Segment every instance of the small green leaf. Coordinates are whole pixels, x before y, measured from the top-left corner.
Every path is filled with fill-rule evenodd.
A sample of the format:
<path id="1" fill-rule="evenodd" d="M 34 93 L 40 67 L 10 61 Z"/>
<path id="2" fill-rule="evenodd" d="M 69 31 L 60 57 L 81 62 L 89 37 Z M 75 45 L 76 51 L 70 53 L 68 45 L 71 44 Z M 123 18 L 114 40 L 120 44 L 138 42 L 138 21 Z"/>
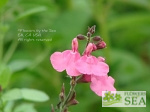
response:
<path id="1" fill-rule="evenodd" d="M 14 110 L 14 112 L 37 112 L 35 109 L 33 104 L 27 103 L 23 103 L 25 104 L 21 104 L 17 106 Z"/>
<path id="2" fill-rule="evenodd" d="M 25 88 L 21 89 L 16 88 L 11 90 L 10 90 L 5 93 L 2 97 L 4 101 L 8 101 L 15 100 L 23 99 L 37 102 L 43 102 L 49 100 L 48 94 L 47 96 L 44 92 L 38 90 Z"/>
<path id="3" fill-rule="evenodd" d="M 0 66 L 0 86 L 1 84 L 2 88 L 6 88 L 7 84 L 8 85 L 10 77 L 11 77 L 11 73 L 9 68 L 7 66 L 1 65 Z"/>
<path id="4" fill-rule="evenodd" d="M 9 101 L 22 99 L 22 94 L 20 90 L 21 89 L 16 89 L 18 88 L 14 89 L 8 91 L 4 94 L 2 98 L 3 98 L 4 101 Z"/>
<path id="5" fill-rule="evenodd" d="M 23 98 L 27 100 L 39 102 L 43 102 L 49 100 L 49 97 L 43 92 L 38 90 L 23 88 L 25 89 L 21 89 L 21 91 Z"/>

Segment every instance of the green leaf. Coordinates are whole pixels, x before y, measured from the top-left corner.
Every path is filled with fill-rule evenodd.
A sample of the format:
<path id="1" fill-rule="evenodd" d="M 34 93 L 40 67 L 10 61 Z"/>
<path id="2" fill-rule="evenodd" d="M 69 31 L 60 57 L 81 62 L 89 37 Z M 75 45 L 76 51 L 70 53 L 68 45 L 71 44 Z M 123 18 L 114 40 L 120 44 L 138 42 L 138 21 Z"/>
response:
<path id="1" fill-rule="evenodd" d="M 21 89 L 21 91 L 23 98 L 27 100 L 39 102 L 43 102 L 49 100 L 49 97 L 43 92 L 38 90 L 30 89 Z"/>
<path id="2" fill-rule="evenodd" d="M 33 104 L 28 103 L 24 103 L 19 105 L 14 109 L 14 111 L 12 112 L 37 112 L 36 109 L 35 109 Z"/>
<path id="3" fill-rule="evenodd" d="M 0 86 L 1 84 L 2 88 L 6 88 L 9 82 L 10 76 L 11 78 L 11 73 L 9 68 L 8 67 L 4 65 L 0 65 Z"/>
<path id="4" fill-rule="evenodd" d="M 3 98 L 4 101 L 9 101 L 22 99 L 38 102 L 43 102 L 49 100 L 48 94 L 47 96 L 44 92 L 37 90 L 33 89 L 29 89 L 25 88 L 21 89 L 16 88 L 11 90 L 10 90 L 5 93 L 2 98 Z"/>
<path id="5" fill-rule="evenodd" d="M 31 65 L 32 62 L 29 60 L 15 60 L 11 62 L 8 64 L 8 65 L 13 72 L 19 71 L 24 69 L 30 65 Z"/>
<path id="6" fill-rule="evenodd" d="M 7 2 L 9 0 L 0 0 L 0 8 L 4 6 Z"/>
<path id="7" fill-rule="evenodd" d="M 22 99 L 23 97 L 22 98 L 22 94 L 20 90 L 20 89 L 15 88 L 15 89 L 10 90 L 5 93 L 2 97 L 4 101 L 9 101 Z"/>
<path id="8" fill-rule="evenodd" d="M 18 20 L 26 17 L 32 15 L 36 13 L 42 12 L 47 10 L 47 7 L 43 6 L 39 6 L 39 7 L 34 8 L 26 11 L 22 13 L 18 16 L 16 20 Z"/>

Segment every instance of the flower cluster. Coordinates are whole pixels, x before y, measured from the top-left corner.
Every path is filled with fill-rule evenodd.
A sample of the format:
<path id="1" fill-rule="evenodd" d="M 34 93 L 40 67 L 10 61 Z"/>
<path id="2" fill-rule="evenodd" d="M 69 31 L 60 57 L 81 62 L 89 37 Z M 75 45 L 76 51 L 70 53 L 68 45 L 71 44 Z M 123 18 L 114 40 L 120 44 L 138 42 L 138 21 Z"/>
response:
<path id="1" fill-rule="evenodd" d="M 109 66 L 105 63 L 105 59 L 102 57 L 96 57 L 91 54 L 94 51 L 105 48 L 106 47 L 106 43 L 98 36 L 91 38 L 91 36 L 95 31 L 95 26 L 94 26 L 88 29 L 88 31 L 87 36 L 79 35 L 75 38 L 72 41 L 72 50 L 66 50 L 62 52 L 57 52 L 53 53 L 50 57 L 50 60 L 52 64 L 53 68 L 59 72 L 66 70 L 67 74 L 72 77 L 81 77 L 79 78 L 78 78 L 77 82 L 87 82 L 91 83 L 90 86 L 91 90 L 95 92 L 97 95 L 102 96 L 102 91 L 113 91 L 117 90 L 114 87 L 114 79 L 110 76 L 108 76 L 109 68 Z M 78 50 L 78 40 L 84 40 L 87 39 L 87 44 L 83 54 L 81 56 Z M 94 43 L 95 40 L 98 43 Z M 92 43 L 91 41 L 92 39 Z"/>

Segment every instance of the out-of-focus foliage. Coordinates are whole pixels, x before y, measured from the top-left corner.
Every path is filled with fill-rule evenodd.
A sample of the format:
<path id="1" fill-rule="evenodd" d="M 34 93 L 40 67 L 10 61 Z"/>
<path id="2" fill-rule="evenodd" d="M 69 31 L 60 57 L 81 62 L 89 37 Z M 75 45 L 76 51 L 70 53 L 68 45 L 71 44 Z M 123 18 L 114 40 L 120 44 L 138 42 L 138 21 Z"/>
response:
<path id="1" fill-rule="evenodd" d="M 28 102 L 23 103 L 19 100 L 15 106 L 14 112 L 19 112 L 23 110 L 23 112 L 50 112 L 50 103 L 58 104 L 58 96 L 62 84 L 64 81 L 68 93 L 69 89 L 69 79 L 66 75 L 66 72 L 58 73 L 52 67 L 49 61 L 49 56 L 56 51 L 62 51 L 66 49 L 71 49 L 71 41 L 77 34 L 85 34 L 87 31 L 87 26 L 96 25 L 96 35 L 100 35 L 107 44 L 107 48 L 103 50 L 93 53 L 97 56 L 105 56 L 107 62 L 110 66 L 110 70 L 109 75 L 115 78 L 115 86 L 118 91 L 147 91 L 147 101 L 146 99 L 147 107 L 145 108 L 101 108 L 101 98 L 97 96 L 90 89 L 88 84 L 78 84 L 76 88 L 77 94 L 77 100 L 80 102 L 77 106 L 69 108 L 71 112 L 148 112 L 150 109 L 150 87 L 149 89 L 150 81 L 150 5 L 150 0 L 7 0 L 0 0 L 0 18 L 0 63 L 1 61 L 0 69 L 0 84 L 5 87 L 8 82 L 3 82 L 3 78 L 8 78 L 10 80 L 7 89 L 22 88 L 32 88 L 44 91 L 46 93 L 50 96 L 51 100 L 45 103 L 35 103 L 35 109 L 33 104 Z M 57 30 L 54 32 L 42 33 L 41 38 L 52 39 L 52 41 L 36 41 L 32 42 L 22 41 L 18 41 L 18 37 L 19 29 L 32 30 L 41 29 L 48 29 Z M 5 109 L 9 112 L 14 105 L 14 101 L 8 103 Z M 81 49 L 82 52 L 85 42 L 79 42 Z M 5 77 L 1 75 L 4 71 L 6 76 Z M 40 37 L 31 37 L 33 39 Z M 9 77 L 11 73 L 11 80 Z"/>

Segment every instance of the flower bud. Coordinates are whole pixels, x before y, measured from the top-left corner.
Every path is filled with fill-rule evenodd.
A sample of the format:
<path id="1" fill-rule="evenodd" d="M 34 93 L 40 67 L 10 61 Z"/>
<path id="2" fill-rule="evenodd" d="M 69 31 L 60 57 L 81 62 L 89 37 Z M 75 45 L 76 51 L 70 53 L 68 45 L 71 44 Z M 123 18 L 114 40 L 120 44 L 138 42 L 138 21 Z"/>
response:
<path id="1" fill-rule="evenodd" d="M 92 35 L 93 34 L 95 33 L 95 30 L 92 30 L 90 31 Z"/>
<path id="2" fill-rule="evenodd" d="M 95 32 L 96 25 L 95 25 L 91 27 L 89 32 L 92 34 L 96 33 Z"/>
<path id="3" fill-rule="evenodd" d="M 86 37 L 80 34 L 77 36 L 77 39 L 81 40 L 85 40 L 86 38 Z"/>
<path id="4" fill-rule="evenodd" d="M 64 95 L 65 94 L 61 92 L 59 95 L 60 101 L 63 102 L 65 97 Z"/>
<path id="5" fill-rule="evenodd" d="M 102 49 L 106 47 L 106 43 L 103 41 L 101 41 L 96 44 L 97 49 Z"/>
<path id="6" fill-rule="evenodd" d="M 89 43 L 87 47 L 86 48 L 85 53 L 84 51 L 84 55 L 88 55 L 86 56 L 90 55 L 93 50 L 93 48 L 94 48 L 92 43 Z"/>
<path id="7" fill-rule="evenodd" d="M 74 100 L 69 101 L 67 105 L 68 106 L 75 105 L 79 103 L 76 99 L 72 99 Z"/>
<path id="8" fill-rule="evenodd" d="M 79 103 L 75 98 L 76 98 L 76 95 L 75 91 L 74 91 L 71 98 L 70 99 L 67 103 L 67 107 L 73 105 L 75 105 Z"/>
<path id="9" fill-rule="evenodd" d="M 78 42 L 77 38 L 74 38 L 72 41 L 72 49 L 75 53 L 78 49 Z"/>
<path id="10" fill-rule="evenodd" d="M 95 36 L 94 38 L 93 36 L 93 41 L 102 41 L 101 37 L 99 36 Z"/>
<path id="11" fill-rule="evenodd" d="M 89 31 L 87 34 L 88 37 L 91 37 L 91 33 Z"/>
<path id="12" fill-rule="evenodd" d="M 91 29 L 88 25 L 88 31 L 89 33 Z"/>

